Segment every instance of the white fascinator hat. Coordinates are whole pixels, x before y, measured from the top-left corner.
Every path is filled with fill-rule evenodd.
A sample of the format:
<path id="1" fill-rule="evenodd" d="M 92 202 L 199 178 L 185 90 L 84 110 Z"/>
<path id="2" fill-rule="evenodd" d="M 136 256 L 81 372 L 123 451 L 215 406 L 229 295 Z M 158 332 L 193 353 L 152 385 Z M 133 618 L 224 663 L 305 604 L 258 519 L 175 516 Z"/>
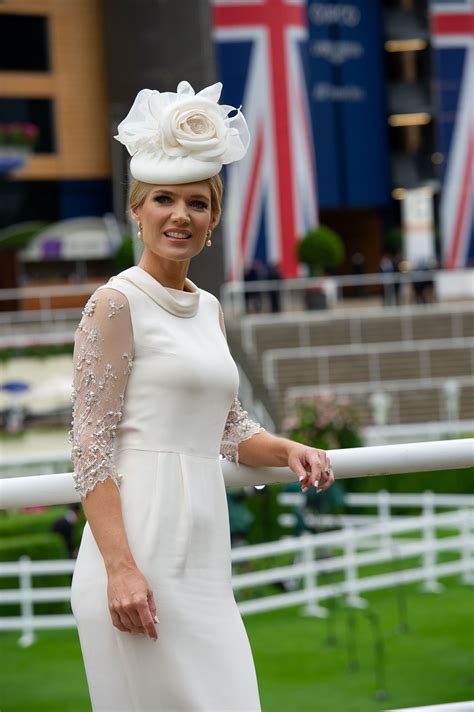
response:
<path id="1" fill-rule="evenodd" d="M 177 93 L 143 89 L 137 95 L 128 115 L 118 126 L 118 133 L 114 138 L 125 145 L 131 156 L 130 168 L 133 178 L 144 182 L 156 184 L 176 184 L 200 181 L 216 175 L 224 165 L 241 159 L 246 154 L 250 137 L 245 119 L 239 108 L 218 104 L 222 89 L 221 82 L 211 85 L 196 94 L 188 82 L 182 80 L 177 87 Z"/>

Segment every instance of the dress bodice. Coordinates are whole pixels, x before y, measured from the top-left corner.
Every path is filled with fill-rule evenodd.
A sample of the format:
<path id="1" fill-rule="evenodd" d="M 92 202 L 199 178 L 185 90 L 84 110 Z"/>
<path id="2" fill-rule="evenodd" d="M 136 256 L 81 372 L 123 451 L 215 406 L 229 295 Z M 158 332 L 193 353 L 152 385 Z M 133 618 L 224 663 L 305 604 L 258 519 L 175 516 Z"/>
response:
<path id="1" fill-rule="evenodd" d="M 197 454 L 218 457 L 226 418 L 238 387 L 238 373 L 219 325 L 219 305 L 214 296 L 202 290 L 187 292 L 165 288 L 146 272 L 136 266 L 109 281 L 107 286 L 119 290 L 129 301 L 134 347 L 134 363 L 126 388 L 122 419 L 117 429 L 116 448 L 130 447 Z"/>
<path id="2" fill-rule="evenodd" d="M 199 289 L 187 278 L 184 290 L 167 289 L 142 268 L 134 266 L 113 277 L 93 294 L 86 306 L 76 334 L 74 356 L 73 418 L 70 439 L 75 470 L 76 488 L 84 495 L 99 482 L 111 476 L 118 486 L 121 478 L 114 467 L 119 453 L 126 449 L 172 452 L 216 458 L 220 453 L 237 462 L 239 443 L 261 430 L 261 426 L 250 419 L 238 400 L 238 371 L 220 324 L 221 311 L 218 300 L 208 292 Z"/>

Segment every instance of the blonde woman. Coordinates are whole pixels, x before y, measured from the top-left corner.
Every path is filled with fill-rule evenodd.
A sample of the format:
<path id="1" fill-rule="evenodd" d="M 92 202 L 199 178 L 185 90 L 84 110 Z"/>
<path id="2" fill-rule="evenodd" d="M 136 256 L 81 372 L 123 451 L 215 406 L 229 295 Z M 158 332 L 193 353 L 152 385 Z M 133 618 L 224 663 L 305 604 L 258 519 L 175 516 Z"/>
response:
<path id="1" fill-rule="evenodd" d="M 217 299 L 187 278 L 190 260 L 205 249 L 212 260 L 212 233 L 221 215 L 222 184 L 219 175 L 222 165 L 244 157 L 249 138 L 245 121 L 239 110 L 229 119 L 231 107 L 218 105 L 222 85 L 210 86 L 196 95 L 188 83 L 182 81 L 176 94 L 142 90 L 116 136 L 132 154 L 130 208 L 145 249 L 138 265 L 118 274 L 95 292 L 85 307 L 76 335 L 74 357 L 75 368 L 71 438 L 76 483 L 87 518 L 72 584 L 72 605 L 78 628 L 93 709 L 97 712 L 255 711 L 261 709 L 250 645 L 232 593 L 228 518 L 220 455 L 250 466 L 290 466 L 304 489 L 313 486 L 328 488 L 334 479 L 327 453 L 268 433 L 244 412 L 237 397 L 239 373 L 227 347 L 221 310 Z"/>

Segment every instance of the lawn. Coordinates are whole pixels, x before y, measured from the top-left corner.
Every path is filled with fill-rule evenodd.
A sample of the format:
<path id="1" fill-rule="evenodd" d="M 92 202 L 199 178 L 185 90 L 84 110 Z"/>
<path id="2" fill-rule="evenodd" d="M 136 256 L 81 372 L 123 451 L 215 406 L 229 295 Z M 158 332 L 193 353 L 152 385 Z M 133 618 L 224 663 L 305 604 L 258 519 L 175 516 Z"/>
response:
<path id="1" fill-rule="evenodd" d="M 405 587 L 401 603 L 395 590 L 374 592 L 365 596 L 370 603 L 368 611 L 351 612 L 337 606 L 329 620 L 302 617 L 296 608 L 246 617 L 245 621 L 255 657 L 264 712 L 376 712 L 387 709 L 470 699 L 474 698 L 474 666 L 473 643 L 474 634 L 472 589 L 450 579 L 443 594 L 420 593 L 417 586 Z M 90 710 L 77 633 L 73 630 L 63 631 L 39 631 L 37 642 L 27 650 L 17 646 L 18 633 L 0 634 L 1 663 L 0 668 L 0 712 L 83 712 Z M 379 637 L 378 648 L 374 647 L 374 622 L 378 623 Z M 376 689 L 383 689 L 388 697 L 376 702 Z M 408 624 L 408 631 L 400 632 L 400 623 Z M 377 666 L 377 681 L 374 668 L 374 660 L 384 663 Z M 401 618 L 400 610 L 407 610 Z M 347 635 L 351 629 L 356 635 Z"/>

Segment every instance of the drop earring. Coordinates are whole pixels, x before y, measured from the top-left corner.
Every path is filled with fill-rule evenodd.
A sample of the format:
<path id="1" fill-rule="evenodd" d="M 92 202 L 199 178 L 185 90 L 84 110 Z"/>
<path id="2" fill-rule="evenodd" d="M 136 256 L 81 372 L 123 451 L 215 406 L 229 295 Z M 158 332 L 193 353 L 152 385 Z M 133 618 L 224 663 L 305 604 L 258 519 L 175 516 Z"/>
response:
<path id="1" fill-rule="evenodd" d="M 212 245 L 212 242 L 210 238 L 212 232 L 210 229 L 207 234 L 206 246 L 209 247 L 213 246 Z"/>
<path id="2" fill-rule="evenodd" d="M 138 228 L 137 235 L 138 239 L 142 240 L 143 238 L 142 226 L 140 222 L 138 222 Z"/>

